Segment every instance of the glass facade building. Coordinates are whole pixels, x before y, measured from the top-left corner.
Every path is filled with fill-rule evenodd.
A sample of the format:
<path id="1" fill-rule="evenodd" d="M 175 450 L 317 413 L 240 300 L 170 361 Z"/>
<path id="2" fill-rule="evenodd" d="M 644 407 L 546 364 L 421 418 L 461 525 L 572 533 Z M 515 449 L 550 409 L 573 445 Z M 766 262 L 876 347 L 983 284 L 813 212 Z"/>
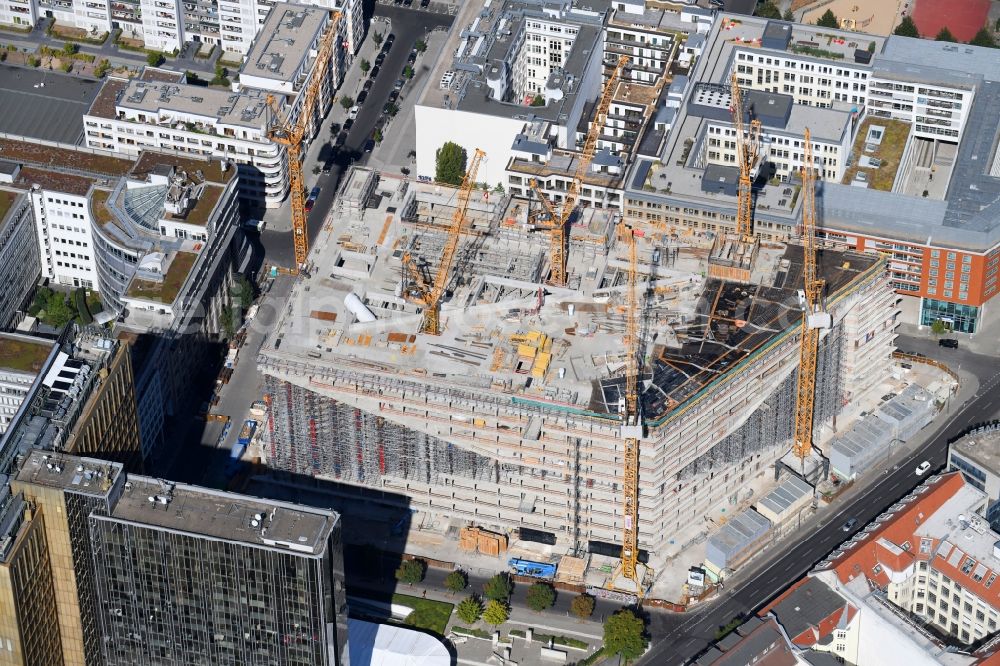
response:
<path id="1" fill-rule="evenodd" d="M 110 514 L 92 513 L 89 521 L 104 637 L 104 662 L 109 666 L 172 666 L 176 664 L 337 666 L 346 641 L 346 604 L 339 518 L 332 512 L 271 502 L 194 487 L 174 485 L 142 477 L 131 477 L 125 491 Z"/>
<path id="2" fill-rule="evenodd" d="M 923 298 L 921 302 L 920 319 L 920 325 L 931 326 L 935 321 L 940 320 L 946 323 L 952 331 L 964 333 L 975 333 L 978 321 L 979 306 L 959 304 L 927 298 Z"/>

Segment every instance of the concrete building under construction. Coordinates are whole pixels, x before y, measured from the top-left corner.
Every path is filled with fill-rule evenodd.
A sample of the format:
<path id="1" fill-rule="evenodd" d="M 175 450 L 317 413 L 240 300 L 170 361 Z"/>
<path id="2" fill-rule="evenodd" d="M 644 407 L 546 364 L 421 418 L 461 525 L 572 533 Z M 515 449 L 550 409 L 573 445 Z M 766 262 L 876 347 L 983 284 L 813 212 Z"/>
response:
<path id="1" fill-rule="evenodd" d="M 548 286 L 549 234 L 534 232 L 529 200 L 473 192 L 441 309 L 442 335 L 421 334 L 422 313 L 408 296 L 415 282 L 433 282 L 457 199 L 456 190 L 354 168 L 316 242 L 306 274 L 301 275 L 279 323 L 262 348 L 259 358 L 271 407 L 265 429 L 265 452 L 272 467 L 338 482 L 406 498 L 412 508 L 438 515 L 453 528 L 471 524 L 554 545 L 563 552 L 617 554 L 622 536 L 623 443 L 619 413 L 623 398 L 629 246 L 618 234 L 619 212 L 582 208 L 570 224 L 567 287 Z M 664 234 L 639 228 L 638 263 L 641 321 L 641 403 L 645 427 L 640 450 L 639 544 L 654 564 L 677 552 L 686 529 L 714 507 L 741 504 L 747 484 L 788 452 L 793 429 L 802 281 L 802 246 L 762 243 L 747 283 L 705 278 L 712 238 Z M 834 427 L 837 413 L 888 375 L 897 311 L 883 261 L 876 256 L 826 249 L 818 254 L 826 307 L 834 322 L 820 340 L 815 428 Z"/>

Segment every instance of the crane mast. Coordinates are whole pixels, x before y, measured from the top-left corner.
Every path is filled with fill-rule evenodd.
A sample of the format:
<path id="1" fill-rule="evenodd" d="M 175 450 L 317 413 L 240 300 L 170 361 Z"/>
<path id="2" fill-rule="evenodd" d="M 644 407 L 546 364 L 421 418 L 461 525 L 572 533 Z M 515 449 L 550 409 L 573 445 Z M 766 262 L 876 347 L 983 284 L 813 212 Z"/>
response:
<path id="1" fill-rule="evenodd" d="M 801 328 L 799 368 L 795 414 L 795 429 L 792 452 L 803 461 L 810 455 L 812 448 L 817 357 L 820 328 L 829 327 L 829 316 L 821 311 L 821 299 L 825 282 L 817 276 L 815 229 L 816 225 L 815 190 L 815 177 L 810 130 L 805 129 L 805 158 L 802 172 L 803 214 L 802 234 L 803 240 L 803 312 Z"/>
<path id="2" fill-rule="evenodd" d="M 301 160 L 302 142 L 320 96 L 323 83 L 328 71 L 333 51 L 333 45 L 341 15 L 339 11 L 333 11 L 325 34 L 321 38 L 312 75 L 303 87 L 301 94 L 305 95 L 300 112 L 294 123 L 282 117 L 272 95 L 268 95 L 267 102 L 274 112 L 274 117 L 267 136 L 276 143 L 285 146 L 289 174 L 295 265 L 291 272 L 295 273 L 306 263 L 308 252 L 307 214 L 305 208 L 305 186 Z"/>
<path id="3" fill-rule="evenodd" d="M 737 235 L 745 241 L 753 238 L 752 203 L 752 171 L 759 157 L 760 147 L 761 123 L 756 118 L 750 122 L 748 128 L 745 123 L 746 110 L 737 76 L 734 70 L 731 79 L 731 112 L 736 133 L 737 159 L 739 171 L 738 192 Z"/>
<path id="4" fill-rule="evenodd" d="M 641 582 L 638 572 L 638 553 L 639 451 L 642 428 L 641 410 L 638 387 L 639 361 L 639 305 L 637 292 L 638 252 L 634 230 L 622 224 L 619 230 L 622 237 L 628 241 L 629 261 L 627 292 L 625 351 L 626 355 L 626 380 L 622 416 L 622 434 L 624 441 L 623 513 L 624 517 L 620 566 L 622 576 L 633 581 L 641 594 Z"/>
<path id="5" fill-rule="evenodd" d="M 531 186 L 542 201 L 551 218 L 546 228 L 550 235 L 550 259 L 551 269 L 550 282 L 557 286 L 565 286 L 567 278 L 566 254 L 567 246 L 567 225 L 579 198 L 582 181 L 587 175 L 596 151 L 601 130 L 604 125 L 613 97 L 614 91 L 622 72 L 629 61 L 629 56 L 621 55 L 618 60 L 612 73 L 605 84 L 591 124 L 586 135 L 579 159 L 568 191 L 558 212 L 537 185 L 536 180 L 531 180 Z"/>
<path id="6" fill-rule="evenodd" d="M 425 283 L 409 252 L 403 255 L 403 264 L 415 284 L 418 296 L 410 299 L 424 306 L 424 315 L 420 332 L 433 335 L 440 335 L 440 303 L 446 288 L 451 267 L 463 229 L 466 213 L 479 169 L 486 152 L 482 150 L 476 149 L 469 167 L 464 177 L 457 196 L 457 206 L 451 220 L 446 241 L 438 268 L 430 285 Z"/>

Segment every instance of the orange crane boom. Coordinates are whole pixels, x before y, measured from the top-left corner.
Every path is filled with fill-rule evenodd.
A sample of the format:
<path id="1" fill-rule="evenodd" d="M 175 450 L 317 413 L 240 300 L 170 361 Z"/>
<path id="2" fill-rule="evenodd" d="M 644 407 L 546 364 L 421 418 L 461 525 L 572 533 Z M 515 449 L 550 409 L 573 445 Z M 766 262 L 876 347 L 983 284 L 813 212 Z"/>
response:
<path id="1" fill-rule="evenodd" d="M 552 217 L 547 228 L 550 234 L 550 255 L 551 270 L 550 281 L 552 285 L 565 286 L 567 278 L 566 256 L 567 234 L 567 225 L 579 198 L 582 181 L 587 175 L 595 154 L 600 134 L 605 122 L 613 97 L 614 91 L 622 72 L 629 61 L 629 56 L 621 55 L 616 64 L 615 68 L 604 86 L 590 127 L 586 135 L 579 159 L 568 191 L 557 214 L 554 207 L 537 185 L 536 181 L 532 178 L 531 185 Z"/>
<path id="2" fill-rule="evenodd" d="M 302 143 L 313 116 L 323 83 L 329 69 L 333 51 L 333 46 L 341 16 L 341 12 L 333 11 L 325 34 L 321 38 L 312 75 L 302 88 L 300 94 L 305 95 L 299 115 L 294 122 L 283 117 L 272 95 L 268 95 L 267 102 L 275 114 L 267 136 L 276 143 L 286 147 L 290 187 L 289 194 L 292 216 L 295 265 L 291 272 L 296 272 L 305 264 L 308 253 L 308 241 L 307 214 L 305 208 L 305 186 L 301 160 Z"/>
<path id="3" fill-rule="evenodd" d="M 751 173 L 759 157 L 760 147 L 761 123 L 756 119 L 752 120 L 748 129 L 744 121 L 745 111 L 742 93 L 735 70 L 731 78 L 731 112 L 736 133 L 737 161 L 739 170 L 737 232 L 740 237 L 747 240 L 753 238 L 752 201 L 752 182 Z"/>
<path id="4" fill-rule="evenodd" d="M 477 174 L 485 154 L 482 150 L 476 149 L 469 167 L 464 177 L 457 196 L 458 200 L 456 209 L 453 215 L 439 265 L 431 286 L 425 283 L 416 267 L 411 255 L 407 252 L 403 257 L 404 268 L 412 276 L 418 295 L 410 299 L 424 306 L 424 316 L 421 328 L 422 333 L 440 336 L 440 303 L 446 288 L 451 267 L 463 229 L 467 210 Z"/>
<path id="5" fill-rule="evenodd" d="M 817 357 L 821 323 L 815 321 L 822 316 L 821 307 L 822 294 L 825 282 L 817 277 L 815 237 L 816 221 L 815 194 L 815 177 L 810 130 L 805 130 L 805 159 L 802 171 L 803 185 L 803 240 L 804 292 L 800 344 L 800 352 L 793 447 L 793 453 L 803 461 L 812 451 Z"/>

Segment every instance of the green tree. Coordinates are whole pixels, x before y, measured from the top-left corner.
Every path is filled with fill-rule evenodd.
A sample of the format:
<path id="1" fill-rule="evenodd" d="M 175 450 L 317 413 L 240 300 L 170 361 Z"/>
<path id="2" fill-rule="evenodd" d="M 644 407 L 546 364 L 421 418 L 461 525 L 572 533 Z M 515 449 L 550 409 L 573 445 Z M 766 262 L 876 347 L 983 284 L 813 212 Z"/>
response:
<path id="1" fill-rule="evenodd" d="M 350 109 L 354 105 L 355 101 L 352 97 L 345 95 L 340 98 L 339 101 L 342 107 L 346 110 Z"/>
<path id="2" fill-rule="evenodd" d="M 782 20 L 789 22 L 795 22 L 794 12 L 790 9 L 788 9 L 783 12 L 782 16 Z"/>
<path id="3" fill-rule="evenodd" d="M 377 143 L 381 143 L 384 137 L 381 129 L 375 129 L 372 136 L 373 140 Z"/>
<path id="4" fill-rule="evenodd" d="M 414 44 L 414 48 L 418 53 L 422 53 L 426 51 L 427 47 L 426 42 L 422 39 L 417 39 Z"/>
<path id="5" fill-rule="evenodd" d="M 216 85 L 229 87 L 231 82 L 228 77 L 228 70 L 223 66 L 217 63 L 214 73 L 214 77 L 211 82 L 212 85 Z"/>
<path id="6" fill-rule="evenodd" d="M 537 93 L 532 100 L 531 106 L 536 107 L 545 105 L 545 100 L 543 96 Z"/>
<path id="7" fill-rule="evenodd" d="M 45 307 L 45 314 L 44 321 L 55 328 L 61 328 L 75 317 L 75 313 L 67 302 L 65 295 L 59 292 L 50 292 Z"/>
<path id="8" fill-rule="evenodd" d="M 505 189 L 502 183 L 498 183 L 493 189 L 493 192 L 501 195 L 505 194 Z"/>
<path id="9" fill-rule="evenodd" d="M 410 559 L 402 562 L 395 572 L 395 578 L 400 582 L 406 584 L 411 585 L 421 582 L 424 578 L 426 570 L 426 564 L 423 560 L 417 559 Z"/>
<path id="10" fill-rule="evenodd" d="M 509 598 L 513 590 L 513 583 L 508 575 L 504 573 L 498 573 L 484 583 L 484 594 L 487 599 L 506 602 Z"/>
<path id="11" fill-rule="evenodd" d="M 836 29 L 840 27 L 839 21 L 830 8 L 817 20 L 817 26 Z"/>
<path id="12" fill-rule="evenodd" d="M 903 17 L 898 26 L 894 30 L 893 34 L 899 36 L 903 36 L 915 38 L 919 38 L 919 32 L 911 16 L 908 15 Z"/>
<path id="13" fill-rule="evenodd" d="M 759 2 L 754 13 L 759 17 L 771 19 L 781 19 L 782 17 L 781 12 L 775 4 L 770 0 L 766 0 L 763 2 Z"/>
<path id="14" fill-rule="evenodd" d="M 362 72 L 367 74 L 371 68 L 371 65 L 369 61 L 365 59 L 362 59 L 359 64 L 359 66 Z"/>
<path id="15" fill-rule="evenodd" d="M 252 303 L 254 298 L 254 292 L 252 283 L 246 276 L 242 274 L 238 276 L 232 289 L 232 294 L 242 310 L 248 309 Z"/>
<path id="16" fill-rule="evenodd" d="M 235 332 L 235 318 L 233 310 L 231 307 L 223 307 L 219 314 L 219 326 L 227 339 L 232 338 Z"/>
<path id="17" fill-rule="evenodd" d="M 75 43 L 71 42 L 65 42 L 63 48 L 63 52 L 67 55 L 76 55 L 79 51 L 79 45 Z"/>
<path id="18" fill-rule="evenodd" d="M 983 27 L 978 31 L 969 44 L 977 46 L 992 48 L 997 48 L 997 44 L 993 36 L 987 28 Z"/>
<path id="19" fill-rule="evenodd" d="M 935 41 L 951 42 L 955 42 L 959 41 L 955 37 L 945 25 L 938 33 L 935 38 Z"/>
<path id="20" fill-rule="evenodd" d="M 526 597 L 526 603 L 531 609 L 539 612 L 551 607 L 555 601 L 555 591 L 551 585 L 543 582 L 539 582 L 531 585 L 528 589 Z"/>
<path id="21" fill-rule="evenodd" d="M 32 55 L 28 55 L 27 62 L 28 66 L 38 68 L 41 63 L 40 59 L 36 56 Z"/>
<path id="22" fill-rule="evenodd" d="M 580 594 L 572 600 L 570 608 L 571 612 L 579 618 L 584 619 L 591 617 L 595 609 L 596 602 L 593 596 L 586 594 Z"/>
<path id="23" fill-rule="evenodd" d="M 484 621 L 491 625 L 496 626 L 503 624 L 509 619 L 510 611 L 508 605 L 504 602 L 497 600 L 490 600 L 485 609 L 482 617 Z"/>
<path id="24" fill-rule="evenodd" d="M 60 70 L 66 73 L 72 72 L 73 65 L 72 61 L 68 60 L 60 63 Z"/>
<path id="25" fill-rule="evenodd" d="M 622 609 L 606 619 L 604 625 L 604 645 L 606 652 L 619 654 L 627 661 L 641 656 L 645 650 L 647 645 L 644 622 L 630 610 Z"/>
<path id="26" fill-rule="evenodd" d="M 408 80 L 413 78 L 414 74 L 414 71 L 411 65 L 407 64 L 404 68 L 402 72 L 403 77 Z"/>
<path id="27" fill-rule="evenodd" d="M 196 85 L 200 85 L 204 83 L 197 73 L 186 69 L 185 74 L 185 79 L 188 84 Z"/>
<path id="28" fill-rule="evenodd" d="M 948 332 L 949 328 L 946 322 L 942 320 L 938 319 L 932 322 L 931 327 L 931 331 L 935 336 L 939 336 L 944 334 Z"/>
<path id="29" fill-rule="evenodd" d="M 467 163 L 467 155 L 465 149 L 453 142 L 448 142 L 443 144 L 436 152 L 436 170 L 435 179 L 440 182 L 455 185 L 461 184 L 465 174 Z"/>
<path id="30" fill-rule="evenodd" d="M 384 40 L 384 37 L 382 33 L 376 32 L 372 34 L 372 39 L 376 47 L 380 47 Z"/>
<path id="31" fill-rule="evenodd" d="M 399 107 L 395 103 L 391 102 L 387 102 L 383 108 L 384 113 L 390 117 L 394 117 L 399 111 Z"/>
<path id="32" fill-rule="evenodd" d="M 454 570 L 447 575 L 444 580 L 444 587 L 453 594 L 464 590 L 467 585 L 467 578 L 465 573 L 460 570 Z"/>
<path id="33" fill-rule="evenodd" d="M 147 62 L 149 66 L 157 67 L 163 64 L 166 59 L 162 52 L 152 52 L 147 55 Z"/>
<path id="34" fill-rule="evenodd" d="M 456 613 L 461 620 L 468 624 L 472 624 L 478 621 L 482 615 L 484 609 L 483 604 L 479 597 L 475 595 L 471 595 L 459 603 L 456 608 Z"/>

